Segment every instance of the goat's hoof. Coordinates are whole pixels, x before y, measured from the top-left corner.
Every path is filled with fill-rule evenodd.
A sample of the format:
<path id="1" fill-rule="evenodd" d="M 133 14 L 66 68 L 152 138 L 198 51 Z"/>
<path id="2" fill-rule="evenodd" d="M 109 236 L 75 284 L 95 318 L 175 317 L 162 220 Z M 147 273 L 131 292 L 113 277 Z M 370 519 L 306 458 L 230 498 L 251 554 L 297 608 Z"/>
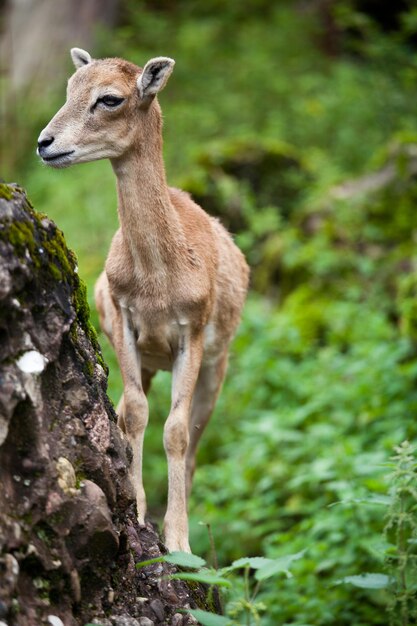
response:
<path id="1" fill-rule="evenodd" d="M 165 541 L 165 545 L 169 553 L 170 552 L 181 552 L 192 553 L 189 543 L 187 538 L 182 539 L 178 538 L 176 539 L 170 539 L 172 540 L 166 539 Z"/>
<path id="2" fill-rule="evenodd" d="M 142 528 L 146 527 L 146 524 L 144 516 L 140 515 L 138 515 L 137 518 L 138 525 Z"/>

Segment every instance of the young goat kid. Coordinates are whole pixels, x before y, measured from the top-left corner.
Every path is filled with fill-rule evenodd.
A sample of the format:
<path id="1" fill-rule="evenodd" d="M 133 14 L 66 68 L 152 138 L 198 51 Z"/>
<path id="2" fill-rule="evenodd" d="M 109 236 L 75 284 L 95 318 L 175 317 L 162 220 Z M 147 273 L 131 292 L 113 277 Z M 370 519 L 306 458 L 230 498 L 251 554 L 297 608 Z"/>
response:
<path id="1" fill-rule="evenodd" d="M 220 223 L 206 214 L 186 193 L 167 186 L 162 155 L 162 117 L 156 95 L 165 85 L 174 67 L 174 60 L 163 57 L 151 59 L 143 69 L 121 59 L 93 60 L 86 51 L 74 48 L 71 55 L 77 71 L 68 81 L 67 101 L 39 136 L 38 153 L 45 164 L 58 168 L 109 157 L 117 179 L 119 229 L 113 238 L 104 271 L 97 281 L 95 295 L 102 328 L 114 346 L 123 378 L 124 392 L 118 408 L 118 422 L 132 446 L 131 478 L 136 492 L 138 519 L 141 524 L 145 522 L 146 502 L 142 479 L 142 456 L 144 432 L 148 421 L 147 393 L 153 376 L 158 369 L 172 370 L 172 394 L 171 409 L 164 428 L 164 444 L 168 461 L 168 503 L 164 523 L 165 540 L 168 549 L 189 551 L 187 501 L 194 471 L 197 444 L 213 410 L 225 374 L 229 344 L 238 324 L 248 285 L 248 267 L 241 253 Z"/>

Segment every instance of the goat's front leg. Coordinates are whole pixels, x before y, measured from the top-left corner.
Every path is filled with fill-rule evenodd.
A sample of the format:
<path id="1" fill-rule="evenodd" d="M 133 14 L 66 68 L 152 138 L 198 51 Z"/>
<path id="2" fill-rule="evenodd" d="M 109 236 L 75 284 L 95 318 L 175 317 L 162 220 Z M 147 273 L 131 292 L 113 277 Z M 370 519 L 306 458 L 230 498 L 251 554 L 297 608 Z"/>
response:
<path id="1" fill-rule="evenodd" d="M 186 455 L 189 442 L 189 427 L 191 404 L 196 383 L 201 365 L 203 348 L 203 334 L 194 335 L 189 327 L 185 327 L 180 338 L 178 351 L 173 368 L 171 409 L 164 428 L 164 446 L 166 451 L 168 463 L 168 504 L 164 522 L 165 543 L 169 551 L 182 551 L 191 552 L 188 537 L 188 524 L 186 486 Z"/>
<path id="2" fill-rule="evenodd" d="M 123 396 L 118 408 L 120 412 L 118 424 L 124 431 L 131 446 L 133 458 L 130 468 L 130 474 L 136 495 L 138 522 L 143 526 L 145 522 L 146 500 L 142 477 L 142 465 L 143 443 L 145 431 L 148 421 L 148 402 L 142 384 L 140 356 L 137 347 L 135 334 L 128 309 L 122 307 L 118 307 L 113 326 L 113 332 L 114 344 L 122 376 L 124 388 Z"/>

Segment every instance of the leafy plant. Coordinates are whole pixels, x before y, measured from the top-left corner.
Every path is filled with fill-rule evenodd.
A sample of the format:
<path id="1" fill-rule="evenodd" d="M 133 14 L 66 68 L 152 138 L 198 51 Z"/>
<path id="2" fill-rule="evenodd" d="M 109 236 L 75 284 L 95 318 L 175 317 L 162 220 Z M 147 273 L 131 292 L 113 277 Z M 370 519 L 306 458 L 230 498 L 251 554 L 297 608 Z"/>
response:
<path id="1" fill-rule="evenodd" d="M 417 614 L 417 604 L 416 600 L 417 586 L 417 463 L 415 455 L 416 447 L 405 440 L 401 445 L 395 447 L 395 456 L 391 457 L 392 463 L 387 465 L 393 470 L 388 479 L 390 483 L 389 496 L 379 497 L 372 494 L 368 497 L 357 501 L 363 504 L 378 503 L 388 508 L 384 530 L 386 541 L 382 551 L 385 556 L 385 567 L 388 571 L 388 575 L 383 573 L 368 573 L 347 576 L 336 582 L 352 585 L 357 588 L 367 590 L 387 590 L 387 605 L 390 612 L 390 621 L 391 625 L 408 626 Z"/>
<path id="2" fill-rule="evenodd" d="M 406 441 L 399 446 L 395 448 L 396 455 L 392 457 L 391 491 L 392 501 L 387 516 L 387 522 L 385 528 L 385 534 L 390 544 L 387 554 L 387 563 L 389 572 L 392 579 L 392 594 L 389 608 L 391 617 L 391 624 L 397 624 L 401 626 L 408 626 L 417 616 L 417 472 L 416 447 Z"/>
<path id="3" fill-rule="evenodd" d="M 266 611 L 266 606 L 257 600 L 262 582 L 279 574 L 283 574 L 291 578 L 290 568 L 293 562 L 303 557 L 305 551 L 276 559 L 270 559 L 262 557 L 244 557 L 234 561 L 230 566 L 221 568 L 205 567 L 206 561 L 195 555 L 181 552 L 175 552 L 138 563 L 135 567 L 142 568 L 160 562 L 170 563 L 182 568 L 199 570 L 195 572 L 187 571 L 170 575 L 171 579 L 202 583 L 210 586 L 208 598 L 212 596 L 212 586 L 220 586 L 227 591 L 227 602 L 225 610 L 226 616 L 220 616 L 200 609 L 188 611 L 204 626 L 238 626 L 241 622 L 236 620 L 243 620 L 247 626 L 259 626 L 262 612 Z M 251 569 L 255 572 L 254 577 L 250 575 Z M 243 575 L 237 574 L 243 570 Z"/>

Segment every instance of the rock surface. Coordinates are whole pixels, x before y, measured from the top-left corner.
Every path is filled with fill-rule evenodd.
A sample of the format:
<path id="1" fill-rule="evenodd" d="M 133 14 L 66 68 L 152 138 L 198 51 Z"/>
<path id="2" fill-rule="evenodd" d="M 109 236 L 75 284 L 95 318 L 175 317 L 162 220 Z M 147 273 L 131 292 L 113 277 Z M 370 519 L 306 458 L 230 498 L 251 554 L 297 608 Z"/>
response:
<path id="1" fill-rule="evenodd" d="M 106 394 L 107 374 L 95 333 L 89 322 L 84 288 L 78 277 L 75 257 L 66 247 L 62 234 L 48 218 L 34 211 L 20 188 L 1 184 L 0 190 L 0 621 L 10 626 L 72 626 L 92 623 L 113 626 L 187 625 L 191 619 L 177 611 L 183 607 L 204 606 L 204 594 L 200 588 L 191 592 L 185 583 L 165 579 L 174 568 L 166 564 L 155 564 L 139 570 L 134 567 L 138 561 L 159 556 L 163 547 L 153 527 L 140 528 L 136 522 L 131 487 L 127 475 L 130 450 L 116 424 L 114 411 Z"/>

